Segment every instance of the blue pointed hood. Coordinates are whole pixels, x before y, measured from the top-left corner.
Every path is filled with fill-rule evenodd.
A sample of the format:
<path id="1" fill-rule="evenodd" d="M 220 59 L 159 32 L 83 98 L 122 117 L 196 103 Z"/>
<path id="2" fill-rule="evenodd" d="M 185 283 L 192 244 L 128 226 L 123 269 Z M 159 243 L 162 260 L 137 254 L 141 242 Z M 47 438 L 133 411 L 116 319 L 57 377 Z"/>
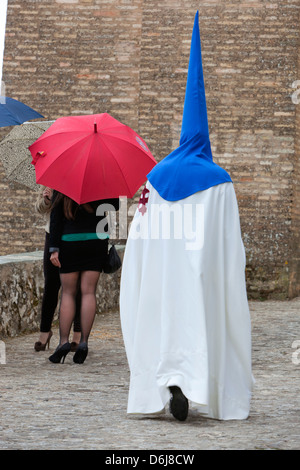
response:
<path id="1" fill-rule="evenodd" d="M 195 17 L 195 19 L 191 42 L 189 65 L 183 114 L 180 141 L 180 146 L 197 135 L 201 136 L 203 144 L 209 144 L 209 131 L 207 113 L 205 91 L 202 62 L 200 36 L 198 14 L 198 10 Z M 208 147 L 208 156 L 212 158 L 210 149 Z"/>
<path id="2" fill-rule="evenodd" d="M 176 201 L 187 197 L 197 192 L 225 182 L 231 182 L 230 174 L 213 162 L 209 133 L 202 63 L 199 24 L 199 15 L 197 10 L 192 36 L 185 98 L 179 147 L 157 164 L 148 175 L 148 179 L 163 199 L 171 201 Z"/>

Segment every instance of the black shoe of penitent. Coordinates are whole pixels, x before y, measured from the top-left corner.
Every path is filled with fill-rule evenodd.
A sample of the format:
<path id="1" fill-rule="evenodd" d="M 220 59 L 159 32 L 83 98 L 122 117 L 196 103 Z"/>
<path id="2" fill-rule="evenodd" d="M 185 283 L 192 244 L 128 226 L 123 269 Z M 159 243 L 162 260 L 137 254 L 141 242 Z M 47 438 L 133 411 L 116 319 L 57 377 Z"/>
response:
<path id="1" fill-rule="evenodd" d="M 171 386 L 169 388 L 172 395 L 170 402 L 170 411 L 175 418 L 180 421 L 184 421 L 187 419 L 189 407 L 187 398 L 185 396 L 182 392 L 180 388 L 176 386 Z"/>

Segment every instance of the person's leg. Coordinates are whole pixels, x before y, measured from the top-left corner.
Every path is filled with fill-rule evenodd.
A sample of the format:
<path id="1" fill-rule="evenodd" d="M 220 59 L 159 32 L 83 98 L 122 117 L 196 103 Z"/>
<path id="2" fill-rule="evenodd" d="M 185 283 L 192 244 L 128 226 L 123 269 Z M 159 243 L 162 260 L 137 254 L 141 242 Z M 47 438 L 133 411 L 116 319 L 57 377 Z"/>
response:
<path id="1" fill-rule="evenodd" d="M 46 232 L 44 248 L 44 257 L 43 261 L 44 277 L 44 291 L 42 301 L 41 313 L 40 330 L 39 342 L 35 344 L 36 350 L 40 346 L 46 343 L 49 338 L 51 328 L 55 311 L 57 306 L 59 290 L 61 285 L 60 280 L 59 269 L 56 267 L 54 267 L 50 260 L 49 245 L 49 234 Z"/>
<path id="2" fill-rule="evenodd" d="M 74 272 L 72 273 L 62 273 L 61 276 L 62 291 L 59 318 L 60 344 L 61 345 L 69 341 L 69 337 L 72 324 L 74 320 L 76 307 L 76 297 L 78 286 L 78 282 L 79 272 Z"/>
<path id="3" fill-rule="evenodd" d="M 81 307 L 81 340 L 74 355 L 73 359 L 74 363 L 83 364 L 87 356 L 88 352 L 88 340 L 93 324 L 96 312 L 96 288 L 100 273 L 95 271 L 86 271 L 81 273 L 81 294 L 82 298 Z"/>
<path id="4" fill-rule="evenodd" d="M 81 334 L 81 325 L 80 321 L 81 305 L 81 294 L 80 279 L 80 275 L 78 281 L 78 286 L 76 298 L 76 307 L 74 320 L 73 327 L 73 334 L 72 343 L 77 344 L 80 342 Z"/>
<path id="5" fill-rule="evenodd" d="M 81 343 L 87 343 L 93 324 L 95 318 L 96 310 L 96 291 L 97 285 L 99 278 L 100 273 L 96 271 L 86 271 L 81 273 L 81 294 L 82 298 L 81 303 Z"/>

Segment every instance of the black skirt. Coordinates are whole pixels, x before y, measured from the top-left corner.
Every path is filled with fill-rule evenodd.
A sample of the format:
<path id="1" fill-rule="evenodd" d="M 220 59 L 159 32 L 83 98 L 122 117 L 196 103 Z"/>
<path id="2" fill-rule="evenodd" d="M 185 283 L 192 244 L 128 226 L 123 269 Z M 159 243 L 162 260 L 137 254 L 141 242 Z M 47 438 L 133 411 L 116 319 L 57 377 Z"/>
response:
<path id="1" fill-rule="evenodd" d="M 102 272 L 108 255 L 108 240 L 94 239 L 96 240 L 76 241 L 61 241 L 60 248 L 59 259 L 61 264 L 60 273 L 66 273 L 82 271 L 95 271 Z"/>

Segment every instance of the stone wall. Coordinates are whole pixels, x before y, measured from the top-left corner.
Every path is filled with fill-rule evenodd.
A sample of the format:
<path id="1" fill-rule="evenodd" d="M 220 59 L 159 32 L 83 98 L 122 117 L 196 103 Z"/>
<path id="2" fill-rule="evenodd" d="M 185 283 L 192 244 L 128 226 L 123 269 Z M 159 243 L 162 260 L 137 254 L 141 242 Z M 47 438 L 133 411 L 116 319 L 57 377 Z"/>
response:
<path id="1" fill-rule="evenodd" d="M 209 123 L 214 159 L 230 173 L 234 181 L 240 209 L 242 230 L 247 256 L 247 282 L 249 295 L 254 298 L 295 296 L 300 293 L 300 275 L 299 236 L 300 230 L 299 108 L 292 100 L 293 84 L 300 76 L 298 63 L 299 51 L 299 2 L 287 0 L 229 0 L 70 0 L 9 0 L 3 76 L 6 86 L 6 94 L 25 102 L 51 120 L 63 115 L 107 112 L 135 129 L 146 141 L 157 160 L 162 159 L 178 145 L 183 105 L 191 35 L 195 11 L 199 10 Z M 12 183 L 8 184 L 0 165 L 0 254 L 30 251 L 43 248 L 43 221 L 32 211 L 35 195 Z"/>
<path id="2" fill-rule="evenodd" d="M 291 217 L 292 221 L 291 227 L 292 235 L 292 243 L 291 245 L 293 254 L 291 258 L 290 269 L 289 296 L 292 297 L 299 295 L 300 275 L 300 54 L 298 54 L 298 68 L 297 79 L 293 84 L 293 90 L 292 99 L 296 108 L 296 125 L 295 146 L 295 150 L 293 158 L 293 184 L 292 207 L 292 213 Z M 298 22 L 299 34 L 300 32 L 300 25 Z"/>
<path id="3" fill-rule="evenodd" d="M 41 311 L 41 305 L 44 286 L 43 277 L 43 251 L 36 251 L 36 252 L 13 255 L 0 256 L 0 339 L 9 336 L 15 336 L 26 332 L 39 330 Z M 120 271 L 113 274 L 101 274 L 97 290 L 97 313 L 106 312 L 112 310 L 116 311 L 119 307 L 119 291 Z M 119 247 L 119 252 L 122 258 L 123 252 L 122 247 Z M 58 307 L 54 318 L 54 322 L 58 317 Z"/>

